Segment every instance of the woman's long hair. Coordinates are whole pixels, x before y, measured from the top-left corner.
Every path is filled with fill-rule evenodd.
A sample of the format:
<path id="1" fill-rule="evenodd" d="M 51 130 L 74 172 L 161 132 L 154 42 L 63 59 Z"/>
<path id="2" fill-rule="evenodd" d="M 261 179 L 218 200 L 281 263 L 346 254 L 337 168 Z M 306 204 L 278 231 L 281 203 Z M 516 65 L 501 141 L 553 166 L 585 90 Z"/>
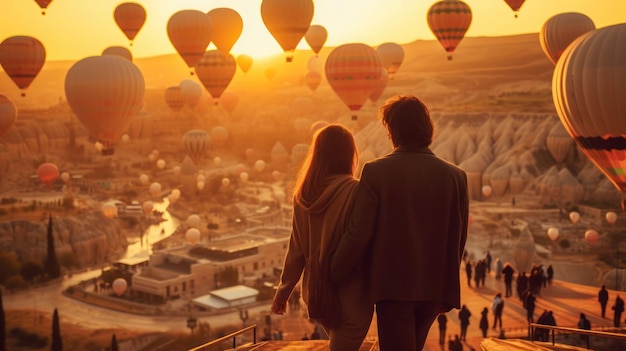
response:
<path id="1" fill-rule="evenodd" d="M 307 203 L 311 202 L 319 196 L 327 185 L 327 179 L 331 176 L 344 174 L 352 175 L 357 161 L 357 152 L 354 140 L 351 132 L 341 125 L 336 124 L 332 124 L 318 130 L 314 135 L 313 140 L 313 144 L 310 148 L 297 176 L 294 192 L 294 196 L 296 201 Z"/>

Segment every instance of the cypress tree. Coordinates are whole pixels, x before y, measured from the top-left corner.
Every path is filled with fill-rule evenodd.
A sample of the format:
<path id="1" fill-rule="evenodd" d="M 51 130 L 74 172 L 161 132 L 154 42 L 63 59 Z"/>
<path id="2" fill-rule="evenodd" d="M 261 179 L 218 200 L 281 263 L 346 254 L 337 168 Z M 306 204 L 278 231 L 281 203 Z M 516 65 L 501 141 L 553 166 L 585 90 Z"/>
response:
<path id="1" fill-rule="evenodd" d="M 57 260 L 55 249 L 54 239 L 53 234 L 53 226 L 52 217 L 50 214 L 48 224 L 47 247 L 47 262 L 46 269 L 50 278 L 53 279 L 59 278 L 61 276 L 60 267 Z"/>
<path id="2" fill-rule="evenodd" d="M 59 318 L 57 309 L 55 307 L 53 315 L 52 332 L 52 336 L 51 351 L 61 351 L 63 350 L 61 334 L 60 331 Z"/>
<path id="3" fill-rule="evenodd" d="M 119 349 L 117 339 L 115 334 L 112 335 L 111 346 L 111 351 L 118 351 Z"/>
<path id="4" fill-rule="evenodd" d="M 5 319 L 5 315 L 3 307 L 3 300 L 1 290 L 0 291 L 0 351 L 6 351 L 6 330 Z"/>

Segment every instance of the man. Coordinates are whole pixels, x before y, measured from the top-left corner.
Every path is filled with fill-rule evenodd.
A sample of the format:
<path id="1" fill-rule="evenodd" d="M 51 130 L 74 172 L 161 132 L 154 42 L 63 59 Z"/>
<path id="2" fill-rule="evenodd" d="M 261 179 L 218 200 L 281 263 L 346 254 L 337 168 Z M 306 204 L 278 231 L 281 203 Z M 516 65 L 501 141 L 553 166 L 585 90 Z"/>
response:
<path id="1" fill-rule="evenodd" d="M 445 313 L 440 313 L 437 318 L 439 331 L 440 335 L 439 339 L 439 343 L 444 346 L 447 326 L 447 317 Z"/>
<path id="2" fill-rule="evenodd" d="M 515 272 L 515 271 L 509 263 L 506 263 L 502 271 L 503 277 L 504 275 L 505 291 L 505 297 L 508 297 L 512 295 L 512 286 L 513 276 Z"/>
<path id="3" fill-rule="evenodd" d="M 467 236 L 469 203 L 467 187 L 467 176 L 463 170 L 437 157 L 429 148 L 433 134 L 433 124 L 426 106 L 415 96 L 400 96 L 389 99 L 381 108 L 382 123 L 386 127 L 394 147 L 391 153 L 369 162 L 363 168 L 348 225 L 335 253 L 331 266 L 331 279 L 337 283 L 347 281 L 352 271 L 360 265 L 366 272 L 365 288 L 372 303 L 376 304 L 379 343 L 380 351 L 413 351 L 422 349 L 430 327 L 439 313 L 460 307 L 460 264 Z"/>
<path id="4" fill-rule="evenodd" d="M 606 307 L 609 299 L 608 291 L 605 286 L 606 285 L 603 285 L 598 293 L 598 300 L 601 306 L 601 314 L 602 318 L 605 318 Z"/>
<path id="5" fill-rule="evenodd" d="M 614 327 L 619 328 L 620 326 L 621 320 L 621 316 L 624 310 L 624 303 L 620 296 L 616 296 L 615 303 L 612 307 L 612 308 L 614 312 Z"/>

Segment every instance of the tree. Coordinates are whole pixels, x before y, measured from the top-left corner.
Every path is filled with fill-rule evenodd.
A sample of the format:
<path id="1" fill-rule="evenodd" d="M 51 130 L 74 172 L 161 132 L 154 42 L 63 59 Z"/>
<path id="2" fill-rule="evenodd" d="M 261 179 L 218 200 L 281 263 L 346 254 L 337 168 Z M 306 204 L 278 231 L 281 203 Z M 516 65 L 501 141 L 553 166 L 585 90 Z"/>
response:
<path id="1" fill-rule="evenodd" d="M 21 265 L 20 274 L 24 279 L 32 282 L 36 278 L 42 275 L 45 271 L 41 263 L 37 261 L 30 259 L 32 260 L 28 260 Z"/>
<path id="2" fill-rule="evenodd" d="M 53 315 L 52 332 L 52 334 L 51 351 L 61 351 L 63 350 L 62 341 L 60 330 L 59 318 L 58 313 L 58 311 L 55 307 Z"/>
<path id="3" fill-rule="evenodd" d="M 111 344 L 111 351 L 118 351 L 119 349 L 117 339 L 115 334 L 112 335 Z"/>
<path id="4" fill-rule="evenodd" d="M 5 319 L 5 315 L 3 307 L 3 300 L 1 290 L 0 291 L 0 351 L 6 351 L 6 330 Z"/>
<path id="5" fill-rule="evenodd" d="M 49 277 L 53 279 L 59 278 L 61 275 L 60 267 L 58 263 L 56 255 L 54 239 L 53 234 L 53 226 L 52 217 L 50 214 L 48 224 L 47 247 L 47 263 L 46 267 Z"/>
<path id="6" fill-rule="evenodd" d="M 0 254 L 0 267 L 3 267 L 0 270 L 0 284 L 5 284 L 7 279 L 15 275 L 19 274 L 21 266 L 15 254 L 10 252 L 4 252 Z"/>

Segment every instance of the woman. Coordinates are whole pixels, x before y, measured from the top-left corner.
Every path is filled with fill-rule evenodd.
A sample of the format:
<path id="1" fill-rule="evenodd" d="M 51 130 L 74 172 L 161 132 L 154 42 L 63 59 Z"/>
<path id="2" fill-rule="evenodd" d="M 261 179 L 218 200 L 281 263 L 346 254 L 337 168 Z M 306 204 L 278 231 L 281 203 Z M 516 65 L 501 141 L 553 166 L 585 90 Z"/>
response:
<path id="1" fill-rule="evenodd" d="M 304 302 L 308 303 L 308 273 L 304 268 L 307 260 L 319 247 L 321 267 L 328 267 L 328 259 L 335 248 L 344 229 L 347 216 L 350 211 L 358 181 L 352 176 L 357 162 L 357 152 L 352 134 L 342 126 L 333 124 L 322 128 L 315 134 L 313 144 L 296 180 L 293 204 L 293 227 L 280 281 L 271 309 L 275 314 L 284 314 L 289 296 L 304 272 L 302 295 Z M 341 322 L 334 327 L 323 326 L 330 338 L 329 349 L 332 351 L 343 351 L 358 350 L 369 329 L 373 313 L 373 305 L 367 303 L 363 295 L 362 281 L 363 277 L 357 272 L 349 283 L 337 288 L 341 309 Z"/>
<path id="2" fill-rule="evenodd" d="M 489 327 L 488 314 L 488 308 L 486 307 L 485 306 L 481 312 L 481 318 L 479 323 L 479 327 L 482 332 L 483 339 L 487 337 L 487 332 Z"/>

